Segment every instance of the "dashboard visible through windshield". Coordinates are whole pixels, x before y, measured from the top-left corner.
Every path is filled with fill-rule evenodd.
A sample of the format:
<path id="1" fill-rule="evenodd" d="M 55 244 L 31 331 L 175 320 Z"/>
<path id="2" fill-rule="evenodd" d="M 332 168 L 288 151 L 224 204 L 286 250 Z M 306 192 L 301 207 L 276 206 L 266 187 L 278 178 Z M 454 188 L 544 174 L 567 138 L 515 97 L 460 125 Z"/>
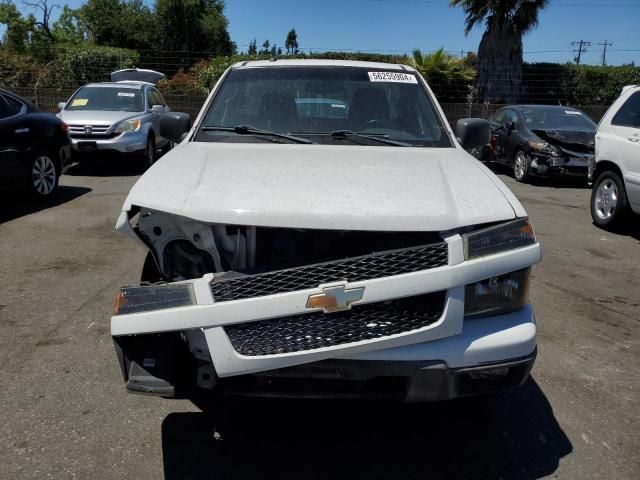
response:
<path id="1" fill-rule="evenodd" d="M 233 69 L 229 72 L 215 96 L 199 128 L 195 141 L 244 142 L 266 141 L 287 143 L 291 140 L 274 133 L 307 139 L 312 143 L 356 145 L 435 147 L 452 147 L 451 141 L 425 87 L 413 72 L 390 72 L 362 67 L 308 66 L 299 67 L 276 66 Z"/>

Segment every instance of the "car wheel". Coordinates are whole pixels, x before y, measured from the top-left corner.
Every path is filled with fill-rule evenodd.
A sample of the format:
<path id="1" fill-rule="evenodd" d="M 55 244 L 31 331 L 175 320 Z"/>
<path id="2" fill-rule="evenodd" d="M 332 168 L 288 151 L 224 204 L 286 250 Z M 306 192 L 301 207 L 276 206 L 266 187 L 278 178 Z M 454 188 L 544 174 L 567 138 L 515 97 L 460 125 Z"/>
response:
<path id="1" fill-rule="evenodd" d="M 591 196 L 591 213 L 594 223 L 601 228 L 608 229 L 619 226 L 628 212 L 628 203 L 626 193 L 623 182 L 617 173 L 613 171 L 605 171 L 595 180 Z"/>
<path id="2" fill-rule="evenodd" d="M 144 152 L 144 159 L 147 168 L 154 164 L 157 158 L 157 153 L 156 148 L 155 141 L 153 136 L 149 136 L 147 141 L 147 145 Z"/>
<path id="3" fill-rule="evenodd" d="M 31 193 L 37 197 L 42 198 L 50 196 L 57 190 L 59 182 L 59 171 L 50 155 L 41 153 L 35 156 L 31 164 L 29 181 L 28 183 Z"/>
<path id="4" fill-rule="evenodd" d="M 167 153 L 175 147 L 175 143 L 172 141 L 168 141 L 164 147 L 162 149 L 162 153 L 163 155 Z"/>
<path id="5" fill-rule="evenodd" d="M 522 151 L 518 151 L 515 157 L 513 165 L 513 174 L 516 181 L 525 183 L 529 180 L 530 176 L 529 169 L 530 171 L 530 162 L 528 156 Z"/>

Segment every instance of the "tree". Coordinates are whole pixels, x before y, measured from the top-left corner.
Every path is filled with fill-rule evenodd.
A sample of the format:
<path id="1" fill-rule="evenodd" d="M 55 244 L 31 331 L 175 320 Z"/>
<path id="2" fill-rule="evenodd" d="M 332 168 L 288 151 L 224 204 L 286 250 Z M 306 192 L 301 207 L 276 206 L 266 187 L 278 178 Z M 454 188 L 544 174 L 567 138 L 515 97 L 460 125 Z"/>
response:
<path id="1" fill-rule="evenodd" d="M 76 13 L 79 22 L 83 27 L 89 40 L 98 45 L 117 47 L 123 47 L 141 50 L 157 48 L 156 35 L 156 23 L 153 11 L 146 6 L 142 0 L 88 0 Z"/>
<path id="2" fill-rule="evenodd" d="M 231 55 L 234 50 L 234 45 L 231 41 L 228 31 L 228 22 L 224 14 L 224 3 L 220 0 L 156 0 L 155 11 L 158 29 L 159 44 L 164 51 L 208 52 L 214 55 Z"/>
<path id="3" fill-rule="evenodd" d="M 56 8 L 60 8 L 58 4 L 50 5 L 48 4 L 48 0 L 37 0 L 32 2 L 28 1 L 23 2 L 25 6 L 38 12 L 41 14 L 41 20 L 36 19 L 35 15 L 30 15 L 26 23 L 28 27 L 32 32 L 33 35 L 44 37 L 48 41 L 52 43 L 56 40 L 50 27 L 50 21 L 52 13 Z"/>
<path id="4" fill-rule="evenodd" d="M 65 5 L 58 19 L 53 25 L 53 35 L 57 42 L 62 43 L 68 43 L 77 44 L 86 40 L 88 35 L 85 26 L 79 17 L 78 10 L 73 9 L 66 5 Z"/>
<path id="5" fill-rule="evenodd" d="M 254 40 L 250 41 L 247 53 L 249 55 L 257 55 L 257 42 L 255 38 Z"/>
<path id="6" fill-rule="evenodd" d="M 8 0 L 5 0 L 0 3 L 0 25 L 4 25 L 6 29 L 2 39 L 3 46 L 8 50 L 19 53 L 24 52 L 26 49 L 29 36 L 29 29 L 25 21 L 15 5 Z"/>
<path id="7" fill-rule="evenodd" d="M 259 54 L 261 54 L 265 55 L 270 53 L 270 43 L 268 39 L 267 39 L 263 42 L 262 47 L 263 47 Z"/>
<path id="8" fill-rule="evenodd" d="M 466 64 L 465 60 L 459 58 L 444 51 L 444 47 L 442 47 L 435 52 L 425 55 L 418 49 L 413 50 L 413 56 L 410 62 L 428 81 L 441 80 L 460 80 L 469 81 L 473 79 L 475 75 L 475 71 Z"/>
<path id="9" fill-rule="evenodd" d="M 289 55 L 296 54 L 298 53 L 298 47 L 297 34 L 293 28 L 288 32 L 285 43 L 285 47 Z"/>
<path id="10" fill-rule="evenodd" d="M 465 34 L 469 33 L 475 26 L 484 23 L 486 27 L 479 45 L 477 63 L 478 74 L 476 84 L 476 94 L 483 102 L 510 103 L 517 102 L 520 94 L 522 71 L 522 37 L 538 25 L 540 11 L 548 6 L 550 0 L 449 0 L 452 7 L 461 7 L 466 14 L 465 25 Z"/>

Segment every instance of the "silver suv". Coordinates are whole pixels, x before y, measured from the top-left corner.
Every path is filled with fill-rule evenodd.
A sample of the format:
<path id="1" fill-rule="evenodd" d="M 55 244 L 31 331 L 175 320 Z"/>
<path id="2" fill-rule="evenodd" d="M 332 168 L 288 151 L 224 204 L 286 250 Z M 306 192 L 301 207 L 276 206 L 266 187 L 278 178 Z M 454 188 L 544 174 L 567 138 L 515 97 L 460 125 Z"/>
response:
<path id="1" fill-rule="evenodd" d="M 158 150 L 168 151 L 174 144 L 159 135 L 159 122 L 161 115 L 170 110 L 161 94 L 154 84 L 165 76 L 161 73 L 150 70 L 128 69 L 111 73 L 112 82 L 94 83 L 88 84 L 78 89 L 68 101 L 59 104 L 60 111 L 58 117 L 68 124 L 74 153 L 91 154 L 98 152 L 114 152 L 139 154 L 149 166 L 154 163 L 158 156 Z"/>

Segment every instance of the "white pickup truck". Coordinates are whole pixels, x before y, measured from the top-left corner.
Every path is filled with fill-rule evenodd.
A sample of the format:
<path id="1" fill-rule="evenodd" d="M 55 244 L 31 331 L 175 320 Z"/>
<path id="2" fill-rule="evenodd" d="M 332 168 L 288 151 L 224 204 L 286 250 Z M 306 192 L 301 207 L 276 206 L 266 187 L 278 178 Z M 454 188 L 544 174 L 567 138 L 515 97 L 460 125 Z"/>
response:
<path id="1" fill-rule="evenodd" d="M 536 356 L 536 322 L 528 297 L 531 268 L 540 258 L 540 247 L 523 206 L 497 177 L 464 150 L 488 143 L 490 124 L 480 119 L 459 120 L 455 136 L 425 80 L 411 67 L 379 63 L 305 60 L 249 61 L 233 65 L 219 80 L 192 126 L 187 114 L 166 113 L 161 120 L 162 135 L 180 144 L 142 175 L 127 197 L 116 227 L 149 250 L 140 285 L 120 288 L 110 328 L 128 391 L 171 397 L 194 388 L 219 389 L 228 394 L 302 396 L 387 396 L 409 401 L 441 400 L 517 386 L 526 380 Z"/>
<path id="2" fill-rule="evenodd" d="M 589 167 L 589 180 L 593 182 L 591 201 L 591 212 L 594 223 L 601 228 L 612 229 L 623 226 L 629 221 L 638 221 L 629 217 L 630 213 L 640 214 L 640 86 L 626 86 L 619 97 L 608 110 L 600 122 L 596 133 L 595 156 Z"/>

